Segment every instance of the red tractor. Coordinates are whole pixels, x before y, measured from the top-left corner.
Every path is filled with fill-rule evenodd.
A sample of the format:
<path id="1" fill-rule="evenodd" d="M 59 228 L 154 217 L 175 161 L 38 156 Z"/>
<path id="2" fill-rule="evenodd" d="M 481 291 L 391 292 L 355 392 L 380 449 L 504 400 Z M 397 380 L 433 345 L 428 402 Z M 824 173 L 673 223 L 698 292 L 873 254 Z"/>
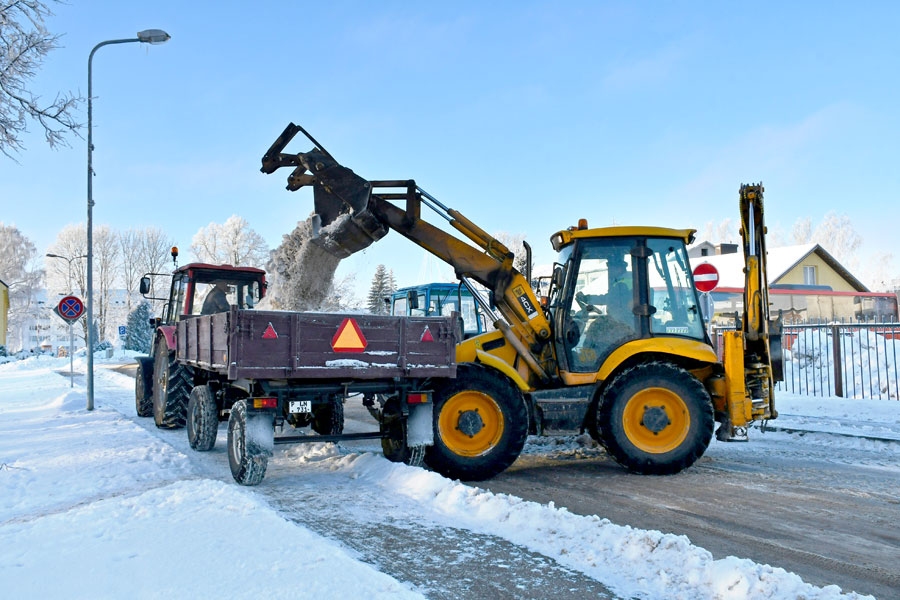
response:
<path id="1" fill-rule="evenodd" d="M 150 320 L 155 329 L 149 356 L 137 357 L 136 388 L 136 413 L 142 417 L 153 416 L 158 428 L 183 428 L 186 423 L 186 408 L 194 382 L 190 367 L 175 362 L 176 334 L 176 322 L 199 315 L 227 311 L 232 306 L 242 309 L 251 309 L 264 297 L 266 289 L 265 271 L 257 268 L 199 263 L 191 263 L 177 268 L 170 274 L 148 273 L 141 279 L 140 290 L 146 299 L 165 301 L 161 316 Z M 172 277 L 168 298 L 148 296 L 152 289 L 152 276 Z M 172 249 L 173 260 L 177 258 L 177 248 Z"/>

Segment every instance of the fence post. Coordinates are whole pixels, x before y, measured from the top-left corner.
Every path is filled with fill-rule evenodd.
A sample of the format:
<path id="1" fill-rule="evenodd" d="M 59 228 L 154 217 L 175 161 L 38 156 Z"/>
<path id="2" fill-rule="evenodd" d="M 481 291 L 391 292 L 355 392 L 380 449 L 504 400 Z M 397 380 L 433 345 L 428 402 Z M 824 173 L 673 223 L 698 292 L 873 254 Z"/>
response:
<path id="1" fill-rule="evenodd" d="M 842 366 L 841 351 L 840 344 L 841 340 L 840 335 L 840 326 L 837 324 L 832 324 L 831 328 L 832 332 L 833 348 L 834 377 L 835 393 L 836 397 L 843 397 L 843 389 Z"/>

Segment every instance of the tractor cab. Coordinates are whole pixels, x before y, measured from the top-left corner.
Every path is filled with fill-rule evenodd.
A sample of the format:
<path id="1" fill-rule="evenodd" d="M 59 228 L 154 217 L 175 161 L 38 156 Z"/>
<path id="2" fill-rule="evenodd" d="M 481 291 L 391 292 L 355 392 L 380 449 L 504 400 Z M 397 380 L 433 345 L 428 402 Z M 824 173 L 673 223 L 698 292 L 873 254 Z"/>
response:
<path id="1" fill-rule="evenodd" d="M 598 373 L 612 354 L 628 342 L 663 337 L 709 344 L 687 254 L 686 246 L 693 237 L 693 231 L 648 227 L 617 227 L 589 229 L 584 227 L 559 232 L 550 239 L 559 256 L 551 283 L 548 305 L 555 325 L 557 354 L 562 370 L 571 373 Z M 635 351 L 657 350 L 657 344 L 643 343 Z"/>
<path id="2" fill-rule="evenodd" d="M 214 265 L 202 263 L 191 263 L 177 268 L 171 275 L 172 279 L 168 298 L 152 298 L 146 295 L 151 292 L 152 286 L 152 274 L 145 275 L 141 280 L 140 292 L 147 298 L 166 300 L 160 325 L 173 325 L 182 318 L 204 314 L 228 311 L 232 306 L 242 309 L 252 309 L 264 297 L 266 288 L 265 271 L 250 267 L 236 267 L 229 265 Z"/>
<path id="3" fill-rule="evenodd" d="M 472 290 L 460 284 L 448 283 L 430 283 L 417 286 L 402 288 L 395 291 L 386 300 L 390 302 L 389 311 L 390 315 L 411 316 L 434 316 L 449 315 L 454 312 L 458 314 L 462 320 L 464 340 L 487 331 L 486 317 L 475 298 Z"/>

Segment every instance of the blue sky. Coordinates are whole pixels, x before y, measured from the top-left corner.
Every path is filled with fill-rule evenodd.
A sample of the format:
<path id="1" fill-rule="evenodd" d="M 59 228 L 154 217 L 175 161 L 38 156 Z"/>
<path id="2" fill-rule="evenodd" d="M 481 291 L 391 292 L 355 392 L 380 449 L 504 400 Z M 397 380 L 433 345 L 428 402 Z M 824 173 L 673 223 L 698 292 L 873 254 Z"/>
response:
<path id="1" fill-rule="evenodd" d="M 737 218 L 737 191 L 741 183 L 764 182 L 768 227 L 787 236 L 797 218 L 810 217 L 815 225 L 829 211 L 847 215 L 863 238 L 860 271 L 886 251 L 900 264 L 900 236 L 895 235 L 900 185 L 900 117 L 897 110 L 900 3 L 892 2 L 419 2 L 112 2 L 73 2 L 55 6 L 49 29 L 64 35 L 61 48 L 49 56 L 33 87 L 47 97 L 66 89 L 87 95 L 87 54 L 101 40 L 133 37 L 138 30 L 161 27 L 173 36 L 165 45 L 126 44 L 99 49 L 93 62 L 95 223 L 121 229 L 153 225 L 165 229 L 186 252 L 194 232 L 238 213 L 273 246 L 312 210 L 311 193 L 284 191 L 286 173 L 260 174 L 260 157 L 289 121 L 303 125 L 342 163 L 369 179 L 416 179 L 421 186 L 486 229 L 526 235 L 540 263 L 553 260 L 548 236 L 586 216 L 592 226 L 646 224 L 705 229 L 707 223 Z M 44 252 L 64 225 L 86 220 L 86 141 L 72 137 L 70 149 L 49 150 L 34 125 L 17 163 L 0 157 L 0 221 L 14 224 Z M 426 262 L 424 252 L 395 233 L 345 263 L 339 273 L 356 272 L 359 286 L 366 289 L 378 263 L 393 269 L 401 286 L 416 283 Z"/>

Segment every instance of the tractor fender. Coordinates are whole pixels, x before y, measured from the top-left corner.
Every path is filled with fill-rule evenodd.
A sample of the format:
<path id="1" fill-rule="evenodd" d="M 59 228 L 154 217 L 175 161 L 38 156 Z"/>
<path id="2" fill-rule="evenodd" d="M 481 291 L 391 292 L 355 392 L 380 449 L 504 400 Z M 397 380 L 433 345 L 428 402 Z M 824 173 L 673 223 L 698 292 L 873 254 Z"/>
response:
<path id="1" fill-rule="evenodd" d="M 176 337 L 175 339 L 176 330 L 175 326 L 168 325 L 158 327 L 158 337 L 164 339 L 167 347 L 169 351 L 174 351 L 176 348 Z"/>
<path id="2" fill-rule="evenodd" d="M 660 357 L 670 355 L 674 358 L 673 362 L 682 362 L 686 359 L 699 363 L 714 364 L 720 362 L 714 350 L 707 344 L 694 340 L 656 337 L 648 339 L 637 340 L 624 344 L 613 352 L 603 363 L 597 374 L 596 380 L 605 381 L 618 371 L 622 365 L 631 362 L 634 357 L 643 354 L 650 354 Z"/>

